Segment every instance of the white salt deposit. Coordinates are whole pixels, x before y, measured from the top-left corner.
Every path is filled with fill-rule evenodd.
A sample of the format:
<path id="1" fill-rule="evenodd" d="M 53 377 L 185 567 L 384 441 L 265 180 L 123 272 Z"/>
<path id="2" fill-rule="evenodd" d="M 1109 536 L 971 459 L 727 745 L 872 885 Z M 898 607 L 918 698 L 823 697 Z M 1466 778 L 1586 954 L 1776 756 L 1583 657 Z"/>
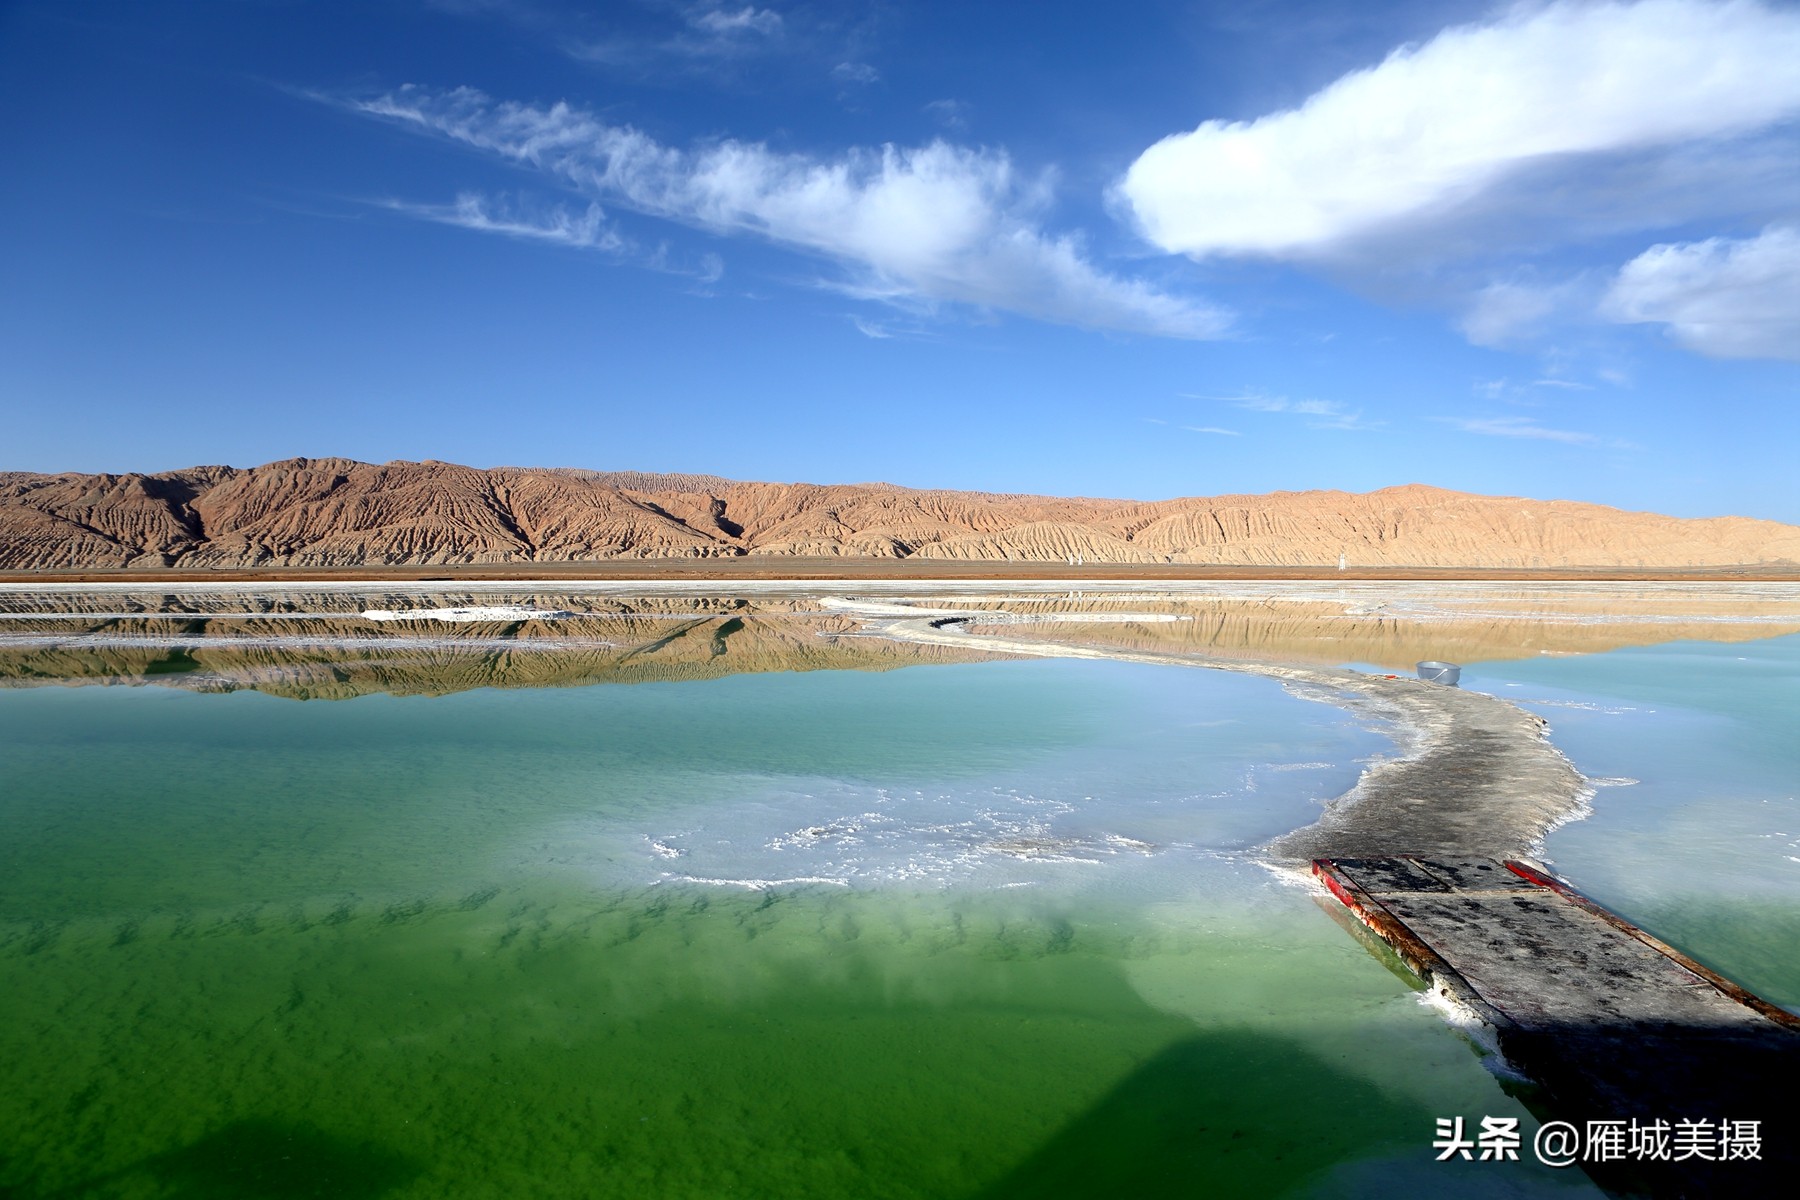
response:
<path id="1" fill-rule="evenodd" d="M 375 621 L 503 622 L 529 620 L 558 620 L 571 619 L 583 615 L 569 610 L 545 610 L 526 605 L 492 605 L 429 609 L 406 609 L 402 610 L 370 609 L 362 612 L 363 618 Z"/>

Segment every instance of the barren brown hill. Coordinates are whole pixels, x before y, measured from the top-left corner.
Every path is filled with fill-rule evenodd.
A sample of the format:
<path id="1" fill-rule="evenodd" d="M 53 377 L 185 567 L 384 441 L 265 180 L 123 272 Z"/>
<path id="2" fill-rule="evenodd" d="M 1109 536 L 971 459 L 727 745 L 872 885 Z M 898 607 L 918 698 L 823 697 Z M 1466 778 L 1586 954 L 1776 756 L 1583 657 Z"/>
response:
<path id="1" fill-rule="evenodd" d="M 369 464 L 343 459 L 292 459 L 250 469 L 210 466 L 149 475 L 0 473 L 0 569 L 430 565 L 751 556 L 825 556 L 1099 564 L 1172 563 L 1262 566 L 1352 565 L 1491 568 L 1700 568 L 1800 562 L 1800 527 L 1740 517 L 1681 519 L 1573 502 L 1478 496 L 1414 484 L 1362 494 L 1323 491 L 1144 502 L 906 489 L 890 485 L 826 485 L 735 482 L 709 476 L 521 468 L 477 469 L 433 461 Z"/>

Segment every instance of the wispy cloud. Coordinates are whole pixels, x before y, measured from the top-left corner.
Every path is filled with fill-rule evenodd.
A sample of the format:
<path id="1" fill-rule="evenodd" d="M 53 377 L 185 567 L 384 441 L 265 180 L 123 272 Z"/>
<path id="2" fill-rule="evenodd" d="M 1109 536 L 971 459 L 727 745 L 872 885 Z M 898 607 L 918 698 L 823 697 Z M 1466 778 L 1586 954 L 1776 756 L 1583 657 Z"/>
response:
<path id="1" fill-rule="evenodd" d="M 394 200 L 379 201 L 381 207 L 417 218 L 462 228 L 618 255 L 630 248 L 626 240 L 606 221 L 599 205 L 591 204 L 579 215 L 560 205 L 527 213 L 476 193 L 460 193 L 451 205 L 420 204 Z"/>
<path id="2" fill-rule="evenodd" d="M 1537 335 L 1555 319 L 1591 309 L 1593 290 L 1579 277 L 1548 283 L 1530 279 L 1497 280 L 1480 287 L 1468 300 L 1458 325 L 1466 337 L 1477 345 L 1499 347 L 1513 345 Z"/>
<path id="3" fill-rule="evenodd" d="M 1700 353 L 1719 358 L 1770 358 L 1800 361 L 1800 230 L 1793 226 L 1773 226 L 1751 239 L 1712 238 L 1697 242 L 1656 245 L 1622 267 L 1600 307 L 1604 316 L 1622 323 L 1661 323 L 1677 342 Z"/>
<path id="4" fill-rule="evenodd" d="M 921 109 L 944 128 L 955 131 L 961 131 L 967 128 L 971 107 L 967 102 L 954 99 L 940 99 L 929 102 Z"/>
<path id="5" fill-rule="evenodd" d="M 1221 427 L 1189 425 L 1184 424 L 1177 427 L 1185 431 L 1207 435 L 1242 436 L 1240 431 Z M 1164 419 L 1152 417 L 1142 417 L 1143 422 L 1161 426 L 1168 426 L 1172 423 Z"/>
<path id="6" fill-rule="evenodd" d="M 725 236 L 752 236 L 836 262 L 845 273 L 844 285 L 872 297 L 1000 310 L 1056 323 L 1190 339 L 1223 337 L 1230 317 L 1218 307 L 1101 271 L 1089 261 L 1079 236 L 1046 232 L 1036 221 L 1051 197 L 1052 177 L 1021 175 L 1003 152 L 954 146 L 939 140 L 914 149 L 888 146 L 825 158 L 778 152 L 762 144 L 727 140 L 679 150 L 565 103 L 543 106 L 498 101 L 468 87 L 445 92 L 410 85 L 380 97 L 346 102 L 352 110 L 454 141 L 528 168 L 611 205 Z"/>
<path id="7" fill-rule="evenodd" d="M 692 280 L 702 295 L 724 276 L 724 259 L 711 252 L 689 257 L 676 254 L 665 241 L 647 248 L 622 235 L 606 218 L 600 206 L 592 203 L 578 213 L 565 205 L 533 203 L 525 198 L 493 197 L 465 191 L 449 204 L 438 205 L 386 199 L 369 202 L 377 207 L 412 218 L 469 230 L 570 248 L 598 252 L 618 262 Z"/>
<path id="8" fill-rule="evenodd" d="M 1471 385 L 1472 392 L 1486 401 L 1504 403 L 1518 407 L 1545 407 L 1556 402 L 1550 398 L 1550 394 L 1591 392 L 1596 390 L 1596 385 L 1551 375 L 1517 383 L 1506 378 L 1477 381 Z"/>
<path id="9" fill-rule="evenodd" d="M 1337 402 L 1314 399 L 1295 399 L 1252 391 L 1228 396 L 1181 393 L 1184 398 L 1225 403 L 1247 411 L 1270 414 L 1282 414 L 1304 418 L 1308 427 L 1314 429 L 1367 430 L 1379 428 L 1382 423 L 1365 420 L 1361 410 L 1352 410 Z"/>
<path id="10" fill-rule="evenodd" d="M 872 84 L 880 81 L 881 73 L 868 63 L 844 61 L 835 65 L 831 72 L 833 78 L 843 83 L 865 85 Z"/>
<path id="11" fill-rule="evenodd" d="M 858 315 L 850 314 L 848 319 L 858 332 L 871 339 L 884 340 L 893 338 L 897 335 L 891 327 L 872 321 Z"/>
<path id="12" fill-rule="evenodd" d="M 1257 394 L 1248 394 L 1229 400 L 1237 407 L 1252 411 L 1270 413 L 1286 413 L 1315 416 L 1339 416 L 1343 414 L 1342 407 L 1334 402 L 1314 400 L 1291 400 L 1287 398 Z"/>
<path id="13" fill-rule="evenodd" d="M 737 38 L 747 36 L 774 36 L 783 29 L 783 18 L 776 11 L 748 6 L 736 9 L 703 4 L 691 7 L 684 12 L 685 20 L 694 28 L 721 38 Z"/>
<path id="14" fill-rule="evenodd" d="M 1437 419 L 1465 432 L 1483 436 L 1546 441 L 1571 445 L 1601 447 L 1616 449 L 1636 449 L 1632 443 L 1598 436 L 1590 433 L 1545 427 L 1531 418 L 1522 416 L 1502 416 L 1498 417 L 1449 417 Z"/>
<path id="15" fill-rule="evenodd" d="M 784 17 L 773 9 L 702 2 L 664 8 L 659 28 L 626 34 L 611 33 L 603 36 L 566 32 L 558 39 L 566 52 L 580 61 L 643 72 L 672 67 L 693 71 L 715 71 L 727 64 L 791 50 L 790 30 Z"/>
<path id="16" fill-rule="evenodd" d="M 702 283 L 709 284 L 718 282 L 723 276 L 725 272 L 724 260 L 721 256 L 711 253 L 705 253 L 699 256 L 699 268 L 698 277 Z"/>
<path id="17" fill-rule="evenodd" d="M 1800 13 L 1747 1 L 1643 0 L 1638 3 L 1517 4 L 1491 23 L 1448 28 L 1421 46 L 1401 46 L 1377 66 L 1347 74 L 1294 108 L 1247 122 L 1211 120 L 1146 149 L 1118 184 L 1117 193 L 1148 239 L 1166 250 L 1197 256 L 1243 254 L 1295 258 L 1328 256 L 1370 232 L 1467 204 L 1529 168 L 1756 132 L 1800 114 Z"/>
<path id="18" fill-rule="evenodd" d="M 708 252 L 689 257 L 677 254 L 666 241 L 658 243 L 638 264 L 663 273 L 690 278 L 693 282 L 692 294 L 709 296 L 714 294 L 712 287 L 725 276 L 725 263 L 720 255 Z"/>

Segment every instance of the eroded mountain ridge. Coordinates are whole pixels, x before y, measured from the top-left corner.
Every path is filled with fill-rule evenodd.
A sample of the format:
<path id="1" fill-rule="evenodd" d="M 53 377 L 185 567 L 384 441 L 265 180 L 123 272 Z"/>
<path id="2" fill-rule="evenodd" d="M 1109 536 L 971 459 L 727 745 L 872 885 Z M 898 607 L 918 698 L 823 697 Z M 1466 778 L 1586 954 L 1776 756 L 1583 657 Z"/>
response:
<path id="1" fill-rule="evenodd" d="M 910 489 L 885 484 L 829 485 L 740 482 L 709 476 L 546 468 L 473 468 L 434 461 L 375 463 L 301 457 L 246 469 L 209 465 L 155 474 L 0 473 L 0 568 L 334 566 L 546 562 L 756 556 L 804 556 L 1105 564 L 1182 563 L 1264 566 L 1332 565 L 1468 567 L 1697 567 L 1800 562 L 1800 527 L 1742 517 L 1682 519 L 1574 502 L 1479 496 L 1415 484 L 1361 494 L 1320 491 L 1133 501 Z"/>

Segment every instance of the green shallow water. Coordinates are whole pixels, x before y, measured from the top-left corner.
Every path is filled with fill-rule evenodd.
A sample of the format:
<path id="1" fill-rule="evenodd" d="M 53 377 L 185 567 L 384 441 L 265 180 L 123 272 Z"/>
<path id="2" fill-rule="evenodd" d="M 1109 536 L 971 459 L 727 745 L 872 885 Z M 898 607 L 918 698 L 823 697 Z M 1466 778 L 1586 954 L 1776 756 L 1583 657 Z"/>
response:
<path id="1" fill-rule="evenodd" d="M 883 1197 L 1380 1195 L 1415 1185 L 1507 1196 L 1586 1188 L 1581 1179 L 1524 1164 L 1435 1164 L 1430 1146 L 1437 1116 L 1529 1116 L 1440 1018 L 1297 889 L 1233 854 L 1307 818 L 1381 742 L 1328 707 L 1296 701 L 1265 680 L 1119 664 L 996 663 L 867 674 L 764 675 L 691 683 L 315 702 L 131 688 L 37 689 L 0 694 L 1 812 L 9 830 L 0 890 L 0 1196 L 19 1197 Z M 682 860 L 846 871 L 850 884 L 751 889 L 680 882 L 645 845 L 663 834 L 688 837 Z M 839 849 L 776 848 L 784 831 L 814 832 L 866 809 L 873 823 Z"/>
<path id="2" fill-rule="evenodd" d="M 1298 893 L 1240 877 L 1225 896 L 1191 896 L 1140 912 L 1073 911 L 1008 897 L 905 896 L 823 889 L 762 893 L 661 889 L 611 897 L 511 889 L 413 909 L 255 911 L 205 926 L 164 918 L 127 928 L 76 922 L 41 944 L 10 944 L 0 960 L 9 1012 L 0 1044 L 12 1081 L 0 1101 L 13 1196 L 964 1196 L 1274 1194 L 1316 1183 L 1341 1164 L 1387 1157 L 1424 1162 L 1434 1115 L 1522 1113 L 1430 1011 Z"/>

